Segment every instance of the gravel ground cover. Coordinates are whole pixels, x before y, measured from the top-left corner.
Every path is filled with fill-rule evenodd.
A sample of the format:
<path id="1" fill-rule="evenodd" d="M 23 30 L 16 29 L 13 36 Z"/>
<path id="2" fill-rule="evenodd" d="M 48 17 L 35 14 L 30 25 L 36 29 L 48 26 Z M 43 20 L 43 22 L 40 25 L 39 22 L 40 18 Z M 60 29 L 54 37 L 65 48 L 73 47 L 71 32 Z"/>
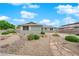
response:
<path id="1" fill-rule="evenodd" d="M 70 35 L 72 34 L 70 34 L 58 33 L 59 36 L 58 37 L 56 36 L 52 36 L 53 33 L 46 33 L 46 36 L 44 37 L 42 37 L 38 40 L 36 40 L 28 41 L 26 36 L 21 35 L 17 34 L 12 35 L 8 37 L 4 40 L 0 40 L 0 44 L 1 42 L 0 47 L 0 55 L 16 55 L 21 56 L 19 55 L 26 56 L 78 56 L 79 54 L 79 43 L 75 43 L 69 42 L 64 39 L 65 36 Z"/>

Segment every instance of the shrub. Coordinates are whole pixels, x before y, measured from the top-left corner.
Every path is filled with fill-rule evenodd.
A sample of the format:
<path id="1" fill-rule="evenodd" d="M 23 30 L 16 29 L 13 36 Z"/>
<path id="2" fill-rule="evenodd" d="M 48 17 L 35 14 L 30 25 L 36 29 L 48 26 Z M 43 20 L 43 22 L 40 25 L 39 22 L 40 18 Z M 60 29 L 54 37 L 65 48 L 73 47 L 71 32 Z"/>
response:
<path id="1" fill-rule="evenodd" d="M 76 36 L 67 36 L 66 35 L 65 40 L 72 42 L 79 42 L 79 38 Z"/>
<path id="2" fill-rule="evenodd" d="M 9 34 L 9 32 L 3 32 L 0 34 L 5 35 Z"/>
<path id="3" fill-rule="evenodd" d="M 37 40 L 40 38 L 38 35 L 34 35 L 34 39 Z"/>
<path id="4" fill-rule="evenodd" d="M 28 40 L 33 40 L 33 34 L 31 34 L 27 36 Z"/>
<path id="5" fill-rule="evenodd" d="M 60 36 L 56 33 L 54 34 L 52 35 L 54 36 Z"/>
<path id="6" fill-rule="evenodd" d="M 38 40 L 40 37 L 39 36 L 34 34 L 31 34 L 27 36 L 28 40 Z"/>
<path id="7" fill-rule="evenodd" d="M 13 30 L 8 30 L 5 32 L 0 33 L 3 35 L 6 35 L 12 33 L 16 33 L 15 30 L 11 29 Z"/>
<path id="8" fill-rule="evenodd" d="M 8 29 L 7 32 L 10 33 L 16 33 L 14 29 Z"/>
<path id="9" fill-rule="evenodd" d="M 79 34 L 75 34 L 78 36 L 79 36 Z"/>
<path id="10" fill-rule="evenodd" d="M 44 33 L 46 32 L 41 32 L 42 35 L 46 34 Z"/>

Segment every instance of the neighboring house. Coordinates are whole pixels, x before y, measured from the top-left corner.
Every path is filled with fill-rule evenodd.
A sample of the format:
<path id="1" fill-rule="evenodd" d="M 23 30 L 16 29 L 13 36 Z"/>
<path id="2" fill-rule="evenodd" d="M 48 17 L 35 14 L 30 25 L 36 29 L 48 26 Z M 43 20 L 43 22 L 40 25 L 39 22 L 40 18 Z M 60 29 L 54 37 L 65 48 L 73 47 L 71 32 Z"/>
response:
<path id="1" fill-rule="evenodd" d="M 79 22 L 74 23 L 61 26 L 61 28 L 59 28 L 59 31 L 64 32 L 75 33 L 79 33 Z"/>
<path id="2" fill-rule="evenodd" d="M 35 32 L 40 33 L 41 31 L 42 25 L 32 22 L 31 22 L 24 24 L 17 27 L 18 30 L 28 32 L 33 33 L 37 33 Z"/>
<path id="3" fill-rule="evenodd" d="M 17 28 L 17 30 L 24 31 L 32 33 L 40 33 L 42 31 L 46 32 L 53 31 L 53 27 L 45 26 L 32 22 L 27 23 L 22 25 L 19 25 Z"/>
<path id="4" fill-rule="evenodd" d="M 44 32 L 53 32 L 54 31 L 54 27 L 50 26 L 43 26 L 42 29 Z"/>

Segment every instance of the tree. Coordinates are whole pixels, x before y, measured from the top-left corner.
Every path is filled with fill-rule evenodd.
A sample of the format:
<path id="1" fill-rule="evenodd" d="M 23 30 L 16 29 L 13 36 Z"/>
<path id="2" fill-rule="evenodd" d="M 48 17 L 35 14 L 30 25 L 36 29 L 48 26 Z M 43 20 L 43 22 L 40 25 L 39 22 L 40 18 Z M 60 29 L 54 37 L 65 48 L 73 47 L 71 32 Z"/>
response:
<path id="1" fill-rule="evenodd" d="M 7 21 L 3 20 L 0 20 L 0 30 L 12 29 L 15 29 L 15 26 Z"/>

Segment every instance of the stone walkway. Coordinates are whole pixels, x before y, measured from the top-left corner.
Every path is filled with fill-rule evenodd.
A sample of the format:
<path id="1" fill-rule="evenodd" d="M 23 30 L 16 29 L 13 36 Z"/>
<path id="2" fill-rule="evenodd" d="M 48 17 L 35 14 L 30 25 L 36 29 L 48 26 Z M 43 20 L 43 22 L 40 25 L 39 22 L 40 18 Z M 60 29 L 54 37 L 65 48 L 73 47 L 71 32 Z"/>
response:
<path id="1" fill-rule="evenodd" d="M 54 35 L 54 37 L 50 35 L 52 34 L 49 34 L 50 42 L 50 46 L 52 53 L 52 55 L 57 56 L 76 56 L 78 55 L 74 52 L 72 51 L 74 50 L 71 50 L 65 47 L 64 44 L 66 44 L 66 41 L 65 43 L 63 39 L 62 41 L 63 37 L 62 39 L 60 37 L 56 37 Z"/>

